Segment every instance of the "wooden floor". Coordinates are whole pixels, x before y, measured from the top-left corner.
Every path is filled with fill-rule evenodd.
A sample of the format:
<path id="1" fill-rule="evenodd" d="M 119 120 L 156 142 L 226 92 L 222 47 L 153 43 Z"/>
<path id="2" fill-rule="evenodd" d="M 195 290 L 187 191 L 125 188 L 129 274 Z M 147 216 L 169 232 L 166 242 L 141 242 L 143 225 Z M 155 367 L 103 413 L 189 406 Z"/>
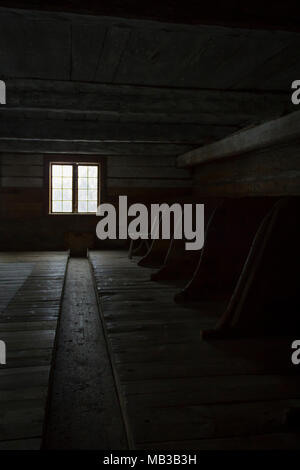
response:
<path id="1" fill-rule="evenodd" d="M 49 411 L 43 441 L 43 449 L 72 449 L 123 450 L 128 448 L 125 430 L 105 339 L 101 323 L 91 270 L 87 259 L 79 258 L 70 258 L 67 273 L 61 311 L 61 318 L 58 331 L 58 338 L 49 397 Z"/>
<path id="2" fill-rule="evenodd" d="M 173 302 L 174 293 L 178 291 L 178 287 L 149 281 L 152 270 L 136 266 L 135 260 L 129 260 L 124 252 L 93 252 L 89 253 L 96 280 L 103 322 L 112 359 L 115 376 L 122 405 L 131 449 L 273 449 L 300 448 L 299 437 L 288 428 L 285 421 L 286 411 L 291 407 L 300 405 L 300 379 L 290 361 L 291 351 L 289 339 L 272 338 L 203 341 L 199 338 L 201 329 L 213 326 L 224 305 L 208 303 L 180 306 Z"/>
<path id="3" fill-rule="evenodd" d="M 41 444 L 48 391 L 49 377 L 64 280 L 68 257 L 68 253 L 44 252 L 35 253 L 0 253 L 0 339 L 6 342 L 7 352 L 7 364 L 0 366 L 0 449 L 39 449 Z"/>
<path id="4" fill-rule="evenodd" d="M 174 304 L 173 297 L 181 286 L 150 281 L 151 269 L 138 267 L 135 260 L 128 260 L 126 252 L 94 252 L 89 253 L 98 293 L 100 312 L 114 373 L 114 382 L 108 375 L 110 364 L 105 355 L 106 346 L 100 331 L 92 276 L 86 274 L 87 260 L 73 260 L 67 276 L 60 328 L 60 342 L 55 339 L 68 257 L 68 253 L 0 253 L 0 339 L 7 343 L 7 364 L 0 366 L 0 449 L 38 449 L 45 434 L 45 410 L 49 411 L 47 448 L 126 448 L 127 440 L 131 449 L 276 449 L 299 448 L 299 435 L 287 426 L 285 416 L 289 407 L 300 406 L 300 379 L 291 363 L 291 339 L 271 338 L 201 341 L 200 329 L 213 327 L 224 306 L 220 303 L 207 302 L 182 305 Z M 48 407 L 50 369 L 52 388 L 52 406 Z M 57 361 L 52 365 L 53 350 L 58 343 Z M 118 399 L 122 409 L 116 414 Z M 98 386 L 100 395 L 93 399 Z M 126 436 L 123 431 L 123 420 L 125 424 Z"/>

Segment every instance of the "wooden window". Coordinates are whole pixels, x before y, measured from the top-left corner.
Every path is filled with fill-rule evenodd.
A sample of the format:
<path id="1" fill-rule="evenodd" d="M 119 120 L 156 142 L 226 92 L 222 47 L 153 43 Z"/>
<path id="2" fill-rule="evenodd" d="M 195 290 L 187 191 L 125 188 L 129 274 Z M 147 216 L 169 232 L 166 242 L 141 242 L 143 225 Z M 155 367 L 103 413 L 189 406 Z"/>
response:
<path id="1" fill-rule="evenodd" d="M 50 213 L 55 214 L 95 214 L 100 201 L 100 165 L 91 163 L 71 163 L 51 162 L 49 179 L 50 185 L 49 191 L 50 199 Z"/>

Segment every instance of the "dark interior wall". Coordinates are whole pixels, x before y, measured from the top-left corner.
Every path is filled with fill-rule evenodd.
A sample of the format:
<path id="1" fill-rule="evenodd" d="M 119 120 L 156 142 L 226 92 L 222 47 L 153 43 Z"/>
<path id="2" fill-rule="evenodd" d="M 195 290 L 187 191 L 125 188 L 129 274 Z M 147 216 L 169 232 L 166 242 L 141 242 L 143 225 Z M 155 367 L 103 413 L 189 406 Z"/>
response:
<path id="1" fill-rule="evenodd" d="M 193 184 L 194 195 L 210 197 L 222 197 L 269 196 L 300 196 L 299 151 L 299 142 L 294 143 L 278 144 L 276 147 L 260 149 L 240 155 L 204 163 L 192 170 Z"/>
<path id="2" fill-rule="evenodd" d="M 195 26 L 119 18 L 96 17 L 73 14 L 0 9 L 1 77 L 7 85 L 7 105 L 1 105 L 0 114 L 0 239 L 1 249 L 66 249 L 66 234 L 92 234 L 94 244 L 97 218 L 93 216 L 52 216 L 48 214 L 45 163 L 49 153 L 88 154 L 107 162 L 101 200 L 116 203 L 119 195 L 129 195 L 130 202 L 177 201 L 189 196 L 192 187 L 189 170 L 176 167 L 176 157 L 204 145 L 223 138 L 245 127 L 278 117 L 294 110 L 290 97 L 291 82 L 300 70 L 300 62 L 296 61 L 300 40 L 299 34 L 285 31 L 266 31 L 203 25 Z M 223 194 L 218 166 L 215 173 L 204 167 L 195 179 L 196 194 L 213 196 Z M 225 185 L 233 178 L 233 190 L 228 195 L 243 195 L 245 189 L 236 191 L 240 168 L 233 175 L 224 168 Z"/>
<path id="3" fill-rule="evenodd" d="M 49 215 L 49 195 L 47 173 L 52 156 L 40 154 L 16 154 L 3 153 L 0 157 L 1 180 L 0 191 L 0 249 L 18 250 L 31 249 L 57 249 L 68 248 L 71 242 L 69 237 L 79 237 L 81 241 L 91 247 L 104 247 L 112 245 L 109 241 L 101 242 L 96 238 L 95 229 L 99 219 L 93 215 Z M 102 165 L 103 173 L 101 192 L 101 201 L 117 204 L 119 195 L 127 195 L 129 204 L 136 202 L 148 203 L 153 202 L 162 202 L 170 200 L 180 200 L 191 192 L 191 183 L 189 171 L 176 168 L 176 157 L 164 157 L 163 161 L 155 156 L 150 158 L 138 156 L 113 157 L 86 156 L 87 161 L 97 161 Z M 74 163 L 79 159 L 74 154 Z M 65 158 L 62 154 L 61 161 Z"/>

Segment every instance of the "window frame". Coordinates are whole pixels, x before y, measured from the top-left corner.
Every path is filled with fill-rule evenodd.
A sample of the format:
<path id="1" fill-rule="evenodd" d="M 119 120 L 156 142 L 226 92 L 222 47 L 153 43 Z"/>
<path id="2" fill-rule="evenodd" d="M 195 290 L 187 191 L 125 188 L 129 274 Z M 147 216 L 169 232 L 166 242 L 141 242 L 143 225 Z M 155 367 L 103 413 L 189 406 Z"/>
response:
<path id="1" fill-rule="evenodd" d="M 103 181 L 104 163 L 103 159 L 96 159 L 77 156 L 66 156 L 62 155 L 58 156 L 50 156 L 45 159 L 45 167 L 46 197 L 47 199 L 45 203 L 47 214 L 53 216 L 96 216 L 96 213 L 92 212 L 78 212 L 78 166 L 98 166 L 98 182 L 97 193 L 98 197 L 97 206 L 98 207 L 103 196 Z M 73 197 L 72 206 L 72 212 L 52 212 L 52 165 L 72 165 L 73 169 L 72 184 Z"/>

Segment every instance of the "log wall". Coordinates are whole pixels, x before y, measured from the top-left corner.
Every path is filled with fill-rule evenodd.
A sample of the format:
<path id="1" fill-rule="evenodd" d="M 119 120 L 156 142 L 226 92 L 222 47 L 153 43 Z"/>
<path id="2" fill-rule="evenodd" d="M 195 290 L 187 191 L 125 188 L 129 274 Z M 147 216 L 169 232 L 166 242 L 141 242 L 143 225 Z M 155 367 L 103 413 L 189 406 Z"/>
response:
<path id="1" fill-rule="evenodd" d="M 69 232 L 93 234 L 95 247 L 100 243 L 95 236 L 95 230 L 98 219 L 95 215 L 48 215 L 48 185 L 46 176 L 48 169 L 49 156 L 39 154 L 1 153 L 0 158 L 0 242 L 2 249 L 57 249 L 68 248 L 66 237 Z M 127 195 L 130 202 L 145 202 L 158 201 L 163 202 L 167 199 L 175 199 L 189 194 L 191 190 L 191 178 L 188 170 L 176 168 L 176 157 L 170 156 L 159 157 L 137 156 L 116 156 L 98 157 L 94 155 L 87 157 L 88 161 L 99 161 L 103 164 L 104 172 L 103 187 L 101 191 L 101 202 L 117 203 L 119 195 Z M 74 162 L 78 161 L 74 154 Z"/>

